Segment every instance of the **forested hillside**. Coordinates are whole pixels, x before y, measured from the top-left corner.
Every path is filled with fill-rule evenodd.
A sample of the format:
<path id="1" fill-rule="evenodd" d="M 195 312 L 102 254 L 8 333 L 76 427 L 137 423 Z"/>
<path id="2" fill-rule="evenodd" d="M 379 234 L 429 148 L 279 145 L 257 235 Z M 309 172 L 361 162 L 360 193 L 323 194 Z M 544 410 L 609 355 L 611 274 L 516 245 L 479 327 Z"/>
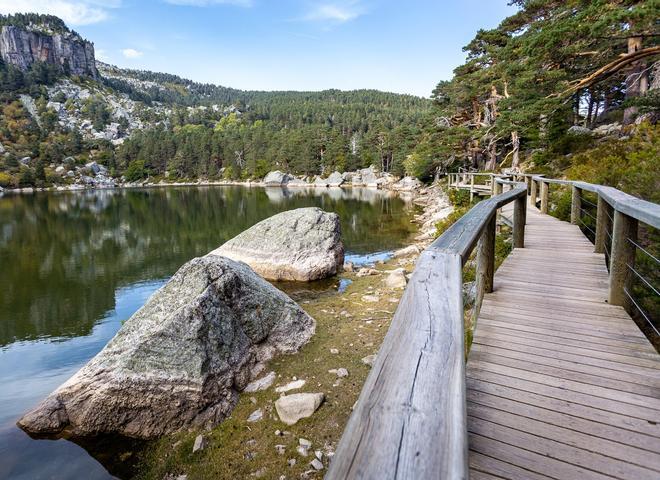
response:
<path id="1" fill-rule="evenodd" d="M 3 115 L 0 121 L 0 187 L 22 187 L 93 182 L 84 165 L 93 161 L 105 166 L 110 175 L 133 181 L 148 179 L 260 179 L 270 170 L 277 169 L 305 175 L 323 174 L 374 165 L 384 171 L 403 174 L 405 158 L 412 152 L 422 127 L 427 123 L 431 102 L 427 99 L 372 90 L 305 92 L 270 92 L 246 91 L 209 84 L 201 84 L 169 74 L 124 69 L 97 62 L 99 76 L 70 75 L 64 65 L 35 60 L 31 52 L 13 52 L 13 45 L 0 46 L 14 64 L 0 63 L 0 101 Z M 29 15 L 0 16 L 0 28 L 17 28 L 42 35 L 68 35 L 75 41 L 87 43 L 55 16 Z"/>
<path id="2" fill-rule="evenodd" d="M 592 162 L 589 150 L 600 145 L 599 155 L 617 150 L 621 156 L 617 170 L 620 174 L 628 165 L 658 178 L 658 146 L 656 122 L 660 105 L 660 54 L 658 22 L 660 3 L 656 0 L 637 1 L 623 0 L 511 0 L 520 10 L 493 30 L 480 30 L 465 48 L 468 60 L 457 68 L 451 81 L 439 83 L 433 93 L 434 107 L 433 121 L 427 125 L 414 156 L 406 165 L 410 173 L 427 177 L 437 171 L 462 167 L 486 170 L 524 167 L 528 170 L 558 174 L 570 167 L 579 167 L 569 156 L 583 151 L 577 162 Z M 636 131 L 635 124 L 651 122 L 633 148 L 627 148 L 622 142 Z M 579 168 L 581 174 L 599 177 L 598 161 L 592 168 Z M 614 184 L 621 178 L 592 178 Z M 603 142 L 616 144 L 603 149 Z"/>

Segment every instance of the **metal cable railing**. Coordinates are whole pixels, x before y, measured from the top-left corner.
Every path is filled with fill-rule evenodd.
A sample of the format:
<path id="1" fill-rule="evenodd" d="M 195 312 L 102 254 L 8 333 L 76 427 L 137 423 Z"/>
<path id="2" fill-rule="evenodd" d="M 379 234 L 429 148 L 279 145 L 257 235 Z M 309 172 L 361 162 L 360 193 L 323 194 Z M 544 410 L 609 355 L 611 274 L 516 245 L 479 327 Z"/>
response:
<path id="1" fill-rule="evenodd" d="M 631 315 L 648 326 L 647 335 L 651 332 L 660 340 L 660 286 L 660 259 L 649 250 L 654 246 L 652 241 L 645 248 L 640 242 L 628 237 L 627 242 L 635 248 L 635 261 L 626 265 L 631 274 L 631 280 L 623 291 L 630 302 Z M 658 235 L 655 229 L 646 228 L 647 240 Z"/>

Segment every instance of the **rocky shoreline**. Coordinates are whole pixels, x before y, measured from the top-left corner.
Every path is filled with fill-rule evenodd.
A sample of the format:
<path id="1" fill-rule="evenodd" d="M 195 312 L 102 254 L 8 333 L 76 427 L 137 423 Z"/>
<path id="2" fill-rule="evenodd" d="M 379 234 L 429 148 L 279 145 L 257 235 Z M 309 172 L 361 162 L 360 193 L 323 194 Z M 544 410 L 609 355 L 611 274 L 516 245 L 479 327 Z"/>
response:
<path id="1" fill-rule="evenodd" d="M 414 177 L 398 177 L 388 173 L 378 172 L 372 167 L 351 172 L 334 172 L 326 178 L 320 176 L 308 177 L 296 177 L 287 173 L 277 171 L 271 172 L 262 179 L 256 180 L 251 179 L 243 180 L 217 180 L 199 179 L 195 181 L 171 181 L 161 180 L 157 182 L 147 180 L 139 182 L 130 182 L 110 177 L 107 168 L 95 162 L 90 162 L 83 167 L 75 167 L 75 170 L 68 170 L 62 165 L 58 166 L 55 171 L 62 176 L 75 179 L 75 183 L 40 188 L 34 187 L 0 189 L 0 193 L 22 193 L 72 191 L 115 189 L 170 187 L 197 186 L 233 186 L 256 187 L 277 187 L 289 189 L 363 188 L 378 189 L 401 192 L 414 192 L 423 187 L 422 183 Z"/>

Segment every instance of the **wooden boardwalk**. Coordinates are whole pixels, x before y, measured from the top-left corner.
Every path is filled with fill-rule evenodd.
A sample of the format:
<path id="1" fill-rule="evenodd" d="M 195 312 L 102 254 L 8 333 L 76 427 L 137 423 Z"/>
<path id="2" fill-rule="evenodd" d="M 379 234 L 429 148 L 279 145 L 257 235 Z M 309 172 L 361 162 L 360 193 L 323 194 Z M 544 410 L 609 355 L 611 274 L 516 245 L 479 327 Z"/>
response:
<path id="1" fill-rule="evenodd" d="M 535 207 L 528 206 L 525 248 L 514 250 L 495 274 L 494 292 L 485 295 L 468 361 L 466 374 L 470 472 L 473 479 L 492 478 L 531 480 L 543 478 L 564 479 L 660 479 L 660 357 L 622 307 L 608 305 L 608 275 L 602 254 L 593 254 L 593 247 L 576 226 L 539 213 Z"/>

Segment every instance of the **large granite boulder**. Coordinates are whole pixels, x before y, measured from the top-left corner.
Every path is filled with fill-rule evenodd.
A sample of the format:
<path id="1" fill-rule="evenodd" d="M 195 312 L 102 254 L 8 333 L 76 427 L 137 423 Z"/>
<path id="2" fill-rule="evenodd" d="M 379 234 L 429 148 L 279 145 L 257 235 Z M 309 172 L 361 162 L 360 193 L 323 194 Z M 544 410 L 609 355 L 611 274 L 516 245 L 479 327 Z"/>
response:
<path id="1" fill-rule="evenodd" d="M 236 404 L 238 396 L 263 363 L 279 353 L 293 353 L 309 340 L 315 330 L 315 322 L 290 298 L 254 273 L 246 264 L 212 255 L 190 260 L 128 320 L 105 348 L 33 410 L 19 420 L 18 425 L 28 432 L 36 434 L 56 434 L 66 431 L 67 435 L 82 436 L 104 433 L 116 433 L 132 437 L 151 438 L 188 427 L 211 427 L 226 418 Z"/>
<path id="2" fill-rule="evenodd" d="M 271 171 L 265 176 L 263 181 L 264 185 L 269 186 L 285 186 L 289 181 L 294 180 L 292 176 L 286 173 L 279 171 Z"/>
<path id="3" fill-rule="evenodd" d="M 315 207 L 292 210 L 280 213 L 262 221 L 230 240 L 214 251 L 209 255 L 220 255 L 247 263 L 259 274 L 268 280 L 311 281 L 335 275 L 343 265 L 344 249 L 341 239 L 341 229 L 338 215 L 325 212 Z"/>

